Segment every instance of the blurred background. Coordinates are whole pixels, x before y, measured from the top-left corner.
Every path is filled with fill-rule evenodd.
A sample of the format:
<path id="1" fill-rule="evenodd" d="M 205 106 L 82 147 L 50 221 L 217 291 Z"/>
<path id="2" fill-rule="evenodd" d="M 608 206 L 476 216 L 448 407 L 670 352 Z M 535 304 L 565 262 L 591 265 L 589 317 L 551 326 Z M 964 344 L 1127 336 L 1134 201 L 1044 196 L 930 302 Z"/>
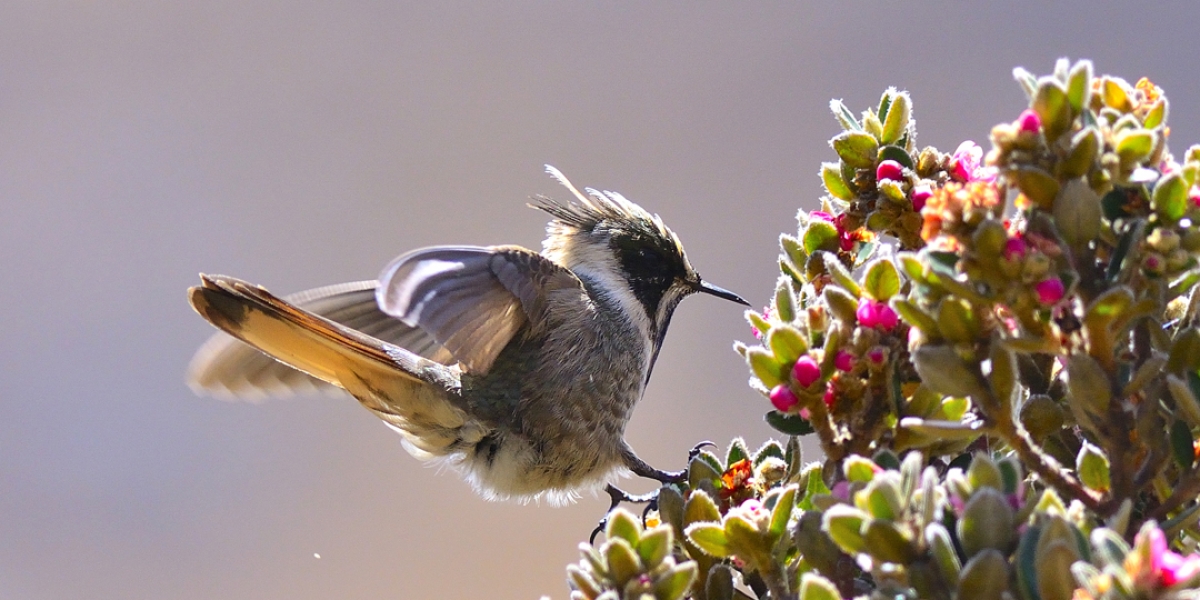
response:
<path id="1" fill-rule="evenodd" d="M 546 217 L 523 206 L 531 193 L 564 194 L 541 168 L 554 163 L 578 184 L 616 190 L 661 215 L 681 237 L 701 274 L 763 306 L 774 284 L 778 233 L 795 231 L 796 208 L 817 206 L 819 162 L 834 159 L 826 140 L 839 131 L 826 105 L 840 97 L 855 111 L 874 105 L 887 85 L 912 92 L 921 144 L 951 150 L 966 138 L 986 143 L 992 124 L 1014 119 L 1026 102 L 1010 74 L 1014 65 L 1047 74 L 1058 56 L 1093 58 L 1097 72 L 1154 80 L 1171 98 L 1172 147 L 1178 153 L 1200 138 L 1200 88 L 1195 3 L 1062 2 L 1058 3 L 634 3 L 202 2 L 8 2 L 0 6 L 0 421 L 0 599 L 514 598 L 567 597 L 564 569 L 607 505 L 590 496 L 567 508 L 484 502 L 454 475 L 425 468 L 401 449 L 399 438 L 350 399 L 305 398 L 249 404 L 195 397 L 183 383 L 186 362 L 213 330 L 189 309 L 184 293 L 202 271 L 235 275 L 282 293 L 374 276 L 395 254 L 430 243 L 539 245 Z M 683 303 L 627 437 L 644 459 L 661 468 L 681 468 L 693 443 L 742 435 L 755 448 L 772 434 L 761 420 L 768 403 L 746 387 L 747 371 L 730 344 L 751 337 L 738 306 L 699 296 Z"/>

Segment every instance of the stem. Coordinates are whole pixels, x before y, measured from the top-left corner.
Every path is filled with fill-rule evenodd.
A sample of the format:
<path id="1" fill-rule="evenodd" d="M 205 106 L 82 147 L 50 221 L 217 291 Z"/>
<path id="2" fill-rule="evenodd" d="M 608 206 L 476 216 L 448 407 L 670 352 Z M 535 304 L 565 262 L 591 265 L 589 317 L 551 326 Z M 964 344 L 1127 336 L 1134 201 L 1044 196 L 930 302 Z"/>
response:
<path id="1" fill-rule="evenodd" d="M 1088 508 L 1102 515 L 1108 515 L 1110 503 L 1103 501 L 1074 478 L 1066 474 L 1059 465 L 1057 460 L 1047 454 L 1028 437 L 1028 433 L 1011 420 L 997 422 L 996 431 L 1017 453 L 1022 462 L 1040 478 L 1060 493 L 1078 500 Z"/>
<path id="2" fill-rule="evenodd" d="M 770 598 L 773 600 L 796 600 L 796 595 L 792 594 L 782 571 L 777 568 L 778 564 L 774 560 L 770 560 L 759 572 L 769 591 Z"/>
<path id="3" fill-rule="evenodd" d="M 1200 470 L 1194 468 L 1184 480 L 1162 504 L 1146 515 L 1147 520 L 1152 519 L 1160 522 L 1166 518 L 1168 514 L 1181 506 L 1186 502 L 1195 499 L 1200 493 Z"/>

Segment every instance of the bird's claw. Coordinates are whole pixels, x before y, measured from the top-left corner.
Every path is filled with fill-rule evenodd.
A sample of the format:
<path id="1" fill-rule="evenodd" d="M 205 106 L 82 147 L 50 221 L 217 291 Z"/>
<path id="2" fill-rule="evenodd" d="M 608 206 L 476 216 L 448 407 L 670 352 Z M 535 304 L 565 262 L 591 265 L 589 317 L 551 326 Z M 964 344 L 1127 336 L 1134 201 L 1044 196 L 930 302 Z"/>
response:
<path id="1" fill-rule="evenodd" d="M 649 511 L 656 509 L 659 491 L 636 495 L 631 494 L 608 483 L 604 490 L 611 500 L 610 506 L 606 512 L 605 517 L 601 519 L 596 527 L 589 536 L 589 543 L 593 543 L 596 536 L 606 527 L 610 513 L 622 503 L 647 504 L 642 514 L 644 520 Z"/>

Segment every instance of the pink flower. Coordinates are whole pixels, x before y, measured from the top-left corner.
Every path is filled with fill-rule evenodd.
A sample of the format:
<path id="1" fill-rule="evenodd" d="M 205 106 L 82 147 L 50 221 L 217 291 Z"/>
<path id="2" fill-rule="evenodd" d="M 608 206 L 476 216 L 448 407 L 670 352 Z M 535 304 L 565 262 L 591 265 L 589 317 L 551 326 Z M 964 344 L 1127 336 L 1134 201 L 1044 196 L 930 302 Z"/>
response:
<path id="1" fill-rule="evenodd" d="M 835 218 L 830 214 L 826 212 L 822 211 L 813 211 L 808 214 L 809 218 L 823 221 L 831 223 L 835 223 Z"/>
<path id="2" fill-rule="evenodd" d="M 810 356 L 806 355 L 800 358 L 793 367 L 793 375 L 797 383 L 803 388 L 807 388 L 820 379 L 821 376 L 819 364 Z"/>
<path id="3" fill-rule="evenodd" d="M 771 391 L 769 396 L 772 404 L 778 411 L 786 413 L 794 407 L 799 401 L 796 396 L 786 384 L 781 384 L 774 387 Z"/>
<path id="4" fill-rule="evenodd" d="M 1028 252 L 1028 246 L 1022 237 L 1018 237 L 1008 238 L 1005 244 L 1002 254 L 1004 259 L 1012 261 L 1022 260 Z"/>
<path id="5" fill-rule="evenodd" d="M 835 367 L 839 370 L 845 372 L 851 371 L 854 367 L 855 357 L 852 353 L 842 350 L 837 353 L 835 360 Z"/>
<path id="6" fill-rule="evenodd" d="M 886 351 L 882 346 L 877 346 L 870 350 L 867 354 L 868 359 L 873 363 L 877 365 L 883 364 L 886 358 Z"/>
<path id="7" fill-rule="evenodd" d="M 860 301 L 856 314 L 859 324 L 865 327 L 878 329 L 888 333 L 898 325 L 898 316 L 892 308 L 886 304 L 865 298 Z"/>
<path id="8" fill-rule="evenodd" d="M 1020 132 L 1025 133 L 1036 133 L 1040 131 L 1042 123 L 1038 114 L 1032 110 L 1028 109 L 1020 114 L 1017 120 L 1017 125 Z"/>
<path id="9" fill-rule="evenodd" d="M 1057 276 L 1044 280 L 1034 285 L 1034 290 L 1039 302 L 1044 305 L 1052 305 L 1056 304 L 1062 299 L 1065 294 L 1065 288 L 1063 282 Z"/>
<path id="10" fill-rule="evenodd" d="M 949 165 L 950 175 L 956 180 L 961 182 L 984 181 L 993 181 L 996 176 L 996 169 L 982 166 L 983 149 L 971 140 L 962 143 L 952 155 Z"/>
<path id="11" fill-rule="evenodd" d="M 1200 207 L 1200 186 L 1193 186 L 1189 191 L 1189 199 L 1193 207 Z"/>
<path id="12" fill-rule="evenodd" d="M 927 202 L 933 195 L 932 189 L 927 185 L 920 185 L 913 188 L 911 201 L 912 201 L 913 210 L 917 212 L 921 211 Z"/>
<path id="13" fill-rule="evenodd" d="M 832 385 L 829 385 L 826 390 L 823 396 L 823 402 L 828 408 L 832 408 L 836 401 L 836 395 Z"/>
<path id="14" fill-rule="evenodd" d="M 877 182 L 888 181 L 902 181 L 904 167 L 898 162 L 894 160 L 885 160 L 878 163 L 876 176 Z"/>
<path id="15" fill-rule="evenodd" d="M 1152 527 L 1148 533 L 1148 542 L 1150 554 L 1150 569 L 1152 573 L 1158 576 L 1159 582 L 1166 586 L 1171 586 L 1191 579 L 1200 573 L 1200 555 L 1192 554 L 1185 557 L 1170 550 L 1163 532 L 1158 527 Z"/>

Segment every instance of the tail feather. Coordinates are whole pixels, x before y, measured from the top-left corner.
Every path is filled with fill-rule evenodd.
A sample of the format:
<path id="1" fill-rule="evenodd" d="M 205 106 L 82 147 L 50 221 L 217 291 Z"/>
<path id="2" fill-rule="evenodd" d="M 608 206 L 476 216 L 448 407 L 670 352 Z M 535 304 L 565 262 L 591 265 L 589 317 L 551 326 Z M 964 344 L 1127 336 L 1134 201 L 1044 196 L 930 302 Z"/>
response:
<path id="1" fill-rule="evenodd" d="M 366 407 L 402 434 L 408 440 L 410 449 L 417 449 L 430 457 L 451 455 L 482 436 L 479 425 L 470 421 L 465 412 L 454 404 L 458 382 L 457 369 L 423 358 L 403 349 L 299 308 L 261 288 L 227 276 L 202 275 L 202 285 L 189 289 L 189 299 L 194 309 L 213 325 L 295 369 L 348 391 Z"/>

